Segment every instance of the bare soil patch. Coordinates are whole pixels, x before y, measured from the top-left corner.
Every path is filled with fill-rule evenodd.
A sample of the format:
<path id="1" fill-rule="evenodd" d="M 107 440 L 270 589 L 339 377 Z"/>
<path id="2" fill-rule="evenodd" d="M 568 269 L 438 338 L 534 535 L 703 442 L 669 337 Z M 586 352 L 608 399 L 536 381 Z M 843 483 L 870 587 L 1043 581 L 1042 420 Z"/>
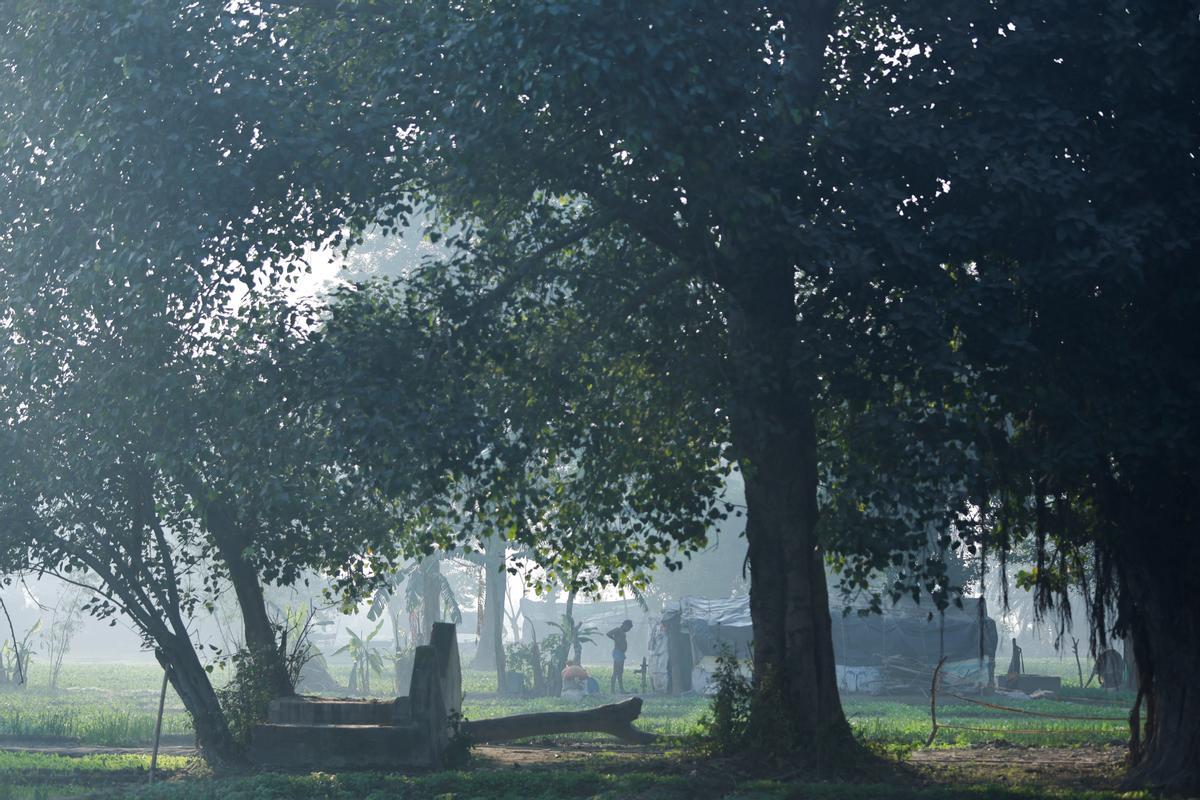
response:
<path id="1" fill-rule="evenodd" d="M 82 757 L 100 755 L 150 755 L 153 749 L 147 746 L 133 747 L 114 747 L 74 744 L 48 744 L 40 740 L 7 740 L 0 744 L 0 751 L 50 754 L 69 757 Z M 199 751 L 192 745 L 164 745 L 159 748 L 159 756 L 197 756 Z"/>
<path id="2" fill-rule="evenodd" d="M 663 758 L 665 754 L 662 748 L 650 745 L 610 744 L 603 742 L 588 742 L 584 743 L 550 743 L 479 745 L 472 748 L 472 762 L 485 767 L 557 767 L 565 764 L 585 762 L 592 765 L 600 761 L 607 763 L 627 763 L 631 765 L 644 764 L 645 760 Z"/>
<path id="3" fill-rule="evenodd" d="M 1116 788 L 1123 771 L 1127 749 L 1121 746 L 1092 746 L 1067 748 L 988 745 L 976 747 L 923 749 L 913 752 L 906 761 L 922 777 L 935 783 L 954 783 L 968 781 L 1016 785 L 1032 785 L 1070 789 L 1104 790 Z"/>

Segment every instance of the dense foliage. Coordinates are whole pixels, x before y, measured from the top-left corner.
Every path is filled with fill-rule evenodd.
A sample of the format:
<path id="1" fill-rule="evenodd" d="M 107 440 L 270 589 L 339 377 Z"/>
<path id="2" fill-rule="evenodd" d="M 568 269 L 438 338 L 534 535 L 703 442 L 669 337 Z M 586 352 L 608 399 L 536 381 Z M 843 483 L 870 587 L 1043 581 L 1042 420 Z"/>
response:
<path id="1" fill-rule="evenodd" d="M 346 591 L 397 557 L 479 544 L 498 531 L 561 581 L 627 584 L 672 549 L 693 550 L 725 508 L 713 498 L 731 468 L 745 477 L 756 665 L 752 728 L 798 750 L 849 736 L 834 682 L 822 548 L 832 552 L 849 591 L 929 594 L 942 607 L 962 590 L 949 550 L 995 561 L 1030 539 L 1043 609 L 1072 581 L 1087 580 L 1094 633 L 1131 632 L 1148 704 L 1146 782 L 1195 788 L 1200 713 L 1182 665 L 1195 659 L 1200 619 L 1184 570 L 1196 561 L 1198 366 L 1196 318 L 1196 22 L 1188 4 L 996 4 L 948 12 L 940 3 L 668 3 L 126 2 L 98 5 L 16 2 L 4 7 L 2 116 L 0 268 L 5 510 L 21 523 L 5 543 L 12 566 L 97 571 L 117 603 L 167 639 L 157 611 L 189 607 L 201 594 L 173 596 L 190 573 L 286 581 L 303 567 L 342 564 Z M 313 246 L 355 246 L 368 231 L 399 235 L 415 225 L 443 250 L 399 283 L 350 286 L 313 312 L 263 311 L 269 330 L 229 324 L 240 288 L 285 283 Z M 350 509 L 367 530 L 324 537 L 328 509 Z M 242 540 L 220 536 L 219 519 L 234 519 Z M 231 510 L 240 492 L 260 501 Z"/>

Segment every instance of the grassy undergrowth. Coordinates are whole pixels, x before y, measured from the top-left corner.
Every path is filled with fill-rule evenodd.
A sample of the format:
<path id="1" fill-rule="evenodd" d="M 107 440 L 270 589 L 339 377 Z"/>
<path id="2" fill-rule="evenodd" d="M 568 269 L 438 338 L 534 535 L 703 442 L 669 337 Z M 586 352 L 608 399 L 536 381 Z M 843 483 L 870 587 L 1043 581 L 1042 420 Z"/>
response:
<path id="1" fill-rule="evenodd" d="M 0 751 L 0 776 L 8 776 L 30 774 L 98 774 L 118 772 L 143 772 L 149 769 L 150 756 L 141 754 L 111 754 L 105 753 L 66 757 L 50 753 L 36 752 L 14 752 Z M 185 769 L 196 760 L 190 757 L 159 755 L 158 769 L 167 772 Z"/>
<path id="2" fill-rule="evenodd" d="M 600 753 L 558 767 L 505 765 L 480 762 L 464 771 L 411 776 L 371 774 L 246 775 L 213 779 L 198 761 L 169 756 L 159 759 L 164 781 L 147 788 L 148 757 L 140 755 L 93 755 L 77 757 L 39 753 L 0 752 L 0 800 L 50 800 L 54 798 L 142 798 L 146 800 L 281 800 L 285 798 L 478 800 L 562 798 L 700 800 L 719 797 L 736 799 L 811 798 L 818 800 L 952 800 L 1029 800 L 1046 797 L 1068 800 L 1112 800 L 1139 796 L 1070 788 L 990 784 L 973 779 L 952 783 L 903 780 L 887 783 L 797 782 L 790 780 L 736 779 L 713 768 L 698 774 L 674 746 L 675 755 L 659 753 L 628 758 L 619 764 Z M 155 665 L 68 665 L 63 674 L 62 690 L 52 694 L 36 685 L 25 691 L 0 693 L 0 736 L 65 737 L 96 745 L 124 746 L 150 742 L 161 673 Z M 938 745 L 951 747 L 988 742 L 1058 746 L 1120 743 L 1127 733 L 1123 722 L 1060 721 L 1016 715 L 953 701 L 939 705 L 939 718 L 945 723 L 987 728 L 1038 728 L 1051 732 L 1044 736 L 943 730 Z M 845 709 L 864 744 L 897 756 L 924 743 L 929 731 L 928 699 L 917 695 L 906 698 L 877 698 L 851 695 L 844 698 Z M 525 699 L 496 696 L 492 674 L 468 670 L 464 675 L 467 717 L 479 719 L 529 711 L 578 709 L 581 703 L 553 698 Z M 640 727 L 688 744 L 709 704 L 705 698 L 646 696 Z M 998 703 L 1035 711 L 1121 717 L 1130 698 L 1071 687 L 1063 694 L 1075 694 L 1091 704 L 994 698 Z M 187 733 L 191 725 L 177 699 L 170 695 L 165 723 L 167 733 Z M 557 737 L 562 742 L 594 739 L 598 736 Z M 605 670 L 597 669 L 596 678 L 608 678 Z M 594 702 L 610 702 L 615 698 L 602 696 Z M 1000 775 L 985 780 L 1008 780 Z"/>
<path id="3" fill-rule="evenodd" d="M 39 752 L 0 752 L 0 800 L 50 800 L 91 796 L 97 792 L 108 793 L 115 798 L 115 787 L 120 787 L 120 796 L 134 791 L 147 781 L 150 756 L 126 754 L 100 754 L 71 757 Z M 163 779 L 170 779 L 198 766 L 196 759 L 173 756 L 159 756 L 158 773 Z"/>
<path id="4" fill-rule="evenodd" d="M 0 785 L 0 800 L 57 800 L 85 796 L 89 790 L 89 787 L 81 784 L 64 784 L 49 786 L 42 784 Z"/>
<path id="5" fill-rule="evenodd" d="M 653 754 L 618 761 L 598 754 L 593 765 L 573 761 L 560 767 L 540 765 L 517 768 L 495 762 L 475 764 L 464 770 L 418 775 L 363 773 L 323 774 L 259 774 L 214 778 L 196 761 L 177 757 L 160 758 L 161 782 L 146 786 L 148 757 L 131 755 L 70 757 L 37 753 L 0 753 L 0 800 L 67 798 L 166 800 L 383 800 L 390 797 L 411 800 L 557 800 L 561 798 L 699 800 L 718 797 L 733 800 L 772 800 L 776 798 L 810 798 L 814 800 L 953 800 L 1030 800 L 1043 797 L 1064 800 L 1132 800 L 1146 795 L 1031 785 L 1004 786 L 968 780 L 934 784 L 897 775 L 897 779 L 881 783 L 878 775 L 861 782 L 814 781 L 739 777 L 737 772 L 687 761 L 685 756 Z"/>
<path id="6" fill-rule="evenodd" d="M 270 775 L 211 781 L 200 785 L 181 782 L 164 784 L 118 795 L 146 800 L 380 800 L 391 797 L 409 800 L 495 800 L 518 798 L 525 800 L 560 800 L 564 798 L 592 798 L 596 800 L 697 800 L 720 797 L 726 800 L 770 800 L 790 798 L 813 800 L 1028 800 L 1051 797 L 1066 800 L 1114 800 L 1135 797 L 1108 792 L 1048 790 L 1036 787 L 1002 787 L 990 785 L 917 787 L 892 784 L 793 783 L 771 780 L 746 781 L 742 786 L 722 786 L 710 779 L 645 771 L 610 773 L 585 770 L 569 772 L 450 772 L 424 776 L 342 775 Z"/>
<path id="7" fill-rule="evenodd" d="M 89 745 L 119 747 L 144 746 L 152 741 L 161 671 L 153 664 L 109 665 L 65 664 L 58 693 L 47 692 L 35 664 L 29 690 L 0 692 L 0 744 L 18 739 L 65 740 Z M 1125 721 L 1056 720 L 989 709 L 946 698 L 939 706 L 939 720 L 947 725 L 1004 730 L 1003 734 L 943 728 L 936 743 L 944 747 L 1000 741 L 1055 746 L 1120 743 L 1128 736 Z M 847 694 L 842 701 L 852 725 L 863 739 L 886 748 L 902 749 L 923 744 L 930 730 L 928 700 L 918 695 L 905 698 L 878 698 Z M 523 699 L 496 695 L 494 674 L 467 669 L 464 673 L 466 717 L 480 719 L 535 711 L 570 710 L 582 707 L 581 702 L 551 698 Z M 639 728 L 668 737 L 689 737 L 699 733 L 698 721 L 708 708 L 705 698 L 646 695 Z M 1062 695 L 1086 700 L 1088 704 L 992 698 L 996 703 L 1034 712 L 1124 718 L 1133 696 L 1067 686 Z M 168 736 L 191 734 L 191 722 L 178 699 L 169 689 L 163 730 Z M 1051 660 L 1046 664 L 1031 659 L 1029 669 L 1049 673 L 1052 666 L 1066 672 L 1066 661 Z M 604 668 L 593 668 L 595 676 L 606 686 L 609 672 Z M 603 695 L 582 705 L 614 701 L 614 697 Z M 1037 735 L 1011 732 L 1028 729 L 1046 731 Z M 597 738 L 583 734 L 571 738 L 582 740 Z M 389 696 L 381 685 L 378 697 Z"/>

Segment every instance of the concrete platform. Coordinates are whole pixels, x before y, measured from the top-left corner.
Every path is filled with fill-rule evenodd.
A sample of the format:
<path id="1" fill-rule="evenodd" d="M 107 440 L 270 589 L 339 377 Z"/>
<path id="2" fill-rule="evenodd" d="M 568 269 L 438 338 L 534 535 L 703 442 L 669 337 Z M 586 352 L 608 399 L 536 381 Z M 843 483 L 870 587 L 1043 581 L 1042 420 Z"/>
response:
<path id="1" fill-rule="evenodd" d="M 249 749 L 251 761 L 261 767 L 288 770 L 330 771 L 344 769 L 396 770 L 407 768 L 436 768 L 442 766 L 451 733 L 450 721 L 461 708 L 462 683 L 455 625 L 437 622 L 433 627 L 430 644 L 416 647 L 408 696 L 387 700 L 339 699 L 304 696 L 277 699 L 270 704 L 266 723 L 254 728 Z"/>
<path id="2" fill-rule="evenodd" d="M 268 723 L 257 727 L 253 734 L 250 754 L 254 763 L 267 768 L 318 770 L 357 769 L 391 770 L 400 767 L 429 767 L 431 755 L 426 731 L 416 724 L 396 725 L 308 725 Z"/>
<path id="3" fill-rule="evenodd" d="M 268 712 L 268 722 L 276 724 L 299 725 L 387 725 L 404 724 L 411 721 L 409 698 L 405 696 L 391 701 L 312 697 L 308 695 L 272 700 Z"/>

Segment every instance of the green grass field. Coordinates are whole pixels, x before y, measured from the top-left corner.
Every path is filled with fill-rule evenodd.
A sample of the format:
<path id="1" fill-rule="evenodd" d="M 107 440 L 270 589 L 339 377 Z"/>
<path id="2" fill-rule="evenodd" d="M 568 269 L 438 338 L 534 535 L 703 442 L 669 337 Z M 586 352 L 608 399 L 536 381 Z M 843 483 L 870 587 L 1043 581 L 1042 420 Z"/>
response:
<path id="1" fill-rule="evenodd" d="M 0 752 L 0 800 L 65 797 L 110 790 L 113 797 L 180 798 L 405 798 L 596 797 L 697 797 L 688 776 L 628 766 L 606 770 L 604 764 L 565 771 L 521 774 L 483 770 L 412 777 L 371 775 L 245 776 L 217 780 L 195 777 L 203 765 L 174 756 L 159 761 L 167 782 L 151 790 L 142 788 L 149 759 L 143 755 L 92 755 L 80 758 L 42 753 Z M 28 690 L 0 692 L 0 747 L 32 742 L 118 747 L 145 746 L 152 741 L 161 671 L 153 664 L 65 665 L 57 692 L 49 692 L 35 665 Z M 940 724 L 991 730 L 942 729 L 935 746 L 949 748 L 990 743 L 1044 747 L 1070 747 L 1124 743 L 1128 729 L 1123 721 L 1058 720 L 989 709 L 945 697 L 938 710 Z M 916 694 L 905 698 L 847 695 L 843 702 L 850 721 L 862 740 L 878 752 L 900 756 L 924 744 L 930 730 L 928 698 Z M 723 796 L 742 798 L 807 797 L 850 798 L 940 798 L 944 797 L 1019 798 L 1050 795 L 980 784 L 947 790 L 936 787 L 809 785 L 798 796 L 796 783 L 758 781 L 734 788 Z M 990 698 L 999 704 L 1034 712 L 1087 716 L 1125 717 L 1132 696 L 1078 688 L 1074 662 L 1030 659 L 1028 670 L 1064 676 L 1065 689 L 1058 701 Z M 668 749 L 684 753 L 696 740 L 708 703 L 704 698 L 646 695 L 639 728 L 668 737 Z M 464 673 L 466 717 L 478 719 L 535 711 L 577 709 L 588 704 L 554 698 L 526 699 L 496 696 L 494 674 L 469 670 Z M 169 693 L 163 732 L 177 738 L 191 733 L 191 723 L 178 700 Z M 600 735 L 582 734 L 555 738 L 559 745 L 605 739 Z M 1061 797 L 1111 797 L 1070 790 Z M 608 671 L 598 667 L 591 672 L 606 686 Z M 377 694 L 384 697 L 391 683 L 380 679 Z"/>
<path id="2" fill-rule="evenodd" d="M 0 692 L 0 741 L 36 739 L 115 747 L 143 746 L 152 742 L 161 670 L 152 664 L 65 664 L 57 693 L 48 692 L 35 663 L 27 690 Z M 936 743 L 946 746 L 998 741 L 1056 746 L 1121 742 L 1128 734 L 1124 721 L 1055 720 L 992 710 L 944 698 L 939 705 L 939 720 L 944 724 L 1006 731 L 993 733 L 944 728 Z M 918 695 L 897 699 L 848 694 L 842 701 L 852 725 L 866 740 L 883 745 L 904 747 L 923 744 L 930 730 L 928 700 Z M 524 699 L 496 696 L 494 674 L 466 669 L 464 673 L 465 715 L 480 720 L 520 712 L 579 709 L 581 703 L 553 698 Z M 1112 694 L 1093 688 L 1080 691 L 1072 662 L 1061 698 L 1077 698 L 1087 703 L 999 699 L 995 702 L 1033 712 L 1102 717 L 1124 717 L 1133 698 L 1131 693 Z M 661 735 L 684 738 L 698 733 L 698 723 L 707 708 L 707 700 L 697 697 L 669 697 L 647 694 L 639 727 Z M 168 738 L 191 734 L 191 720 L 169 688 L 163 728 Z M 1066 668 L 1066 660 L 1030 660 L 1029 670 L 1055 675 L 1054 667 Z M 590 670 L 605 687 L 610 675 L 605 667 Z M 374 696 L 388 696 L 391 682 L 379 680 Z M 1046 734 L 1009 733 L 1030 729 L 1045 730 Z"/>
<path id="3" fill-rule="evenodd" d="M 156 664 L 64 664 L 57 692 L 51 692 L 46 688 L 46 674 L 35 662 L 31 670 L 29 686 L 24 690 L 0 692 L 0 742 L 16 739 L 38 739 L 72 741 L 84 744 L 117 747 L 139 746 L 152 742 L 162 673 Z M 173 736 L 191 734 L 191 722 L 174 692 L 168 689 L 163 728 L 164 735 Z"/>

